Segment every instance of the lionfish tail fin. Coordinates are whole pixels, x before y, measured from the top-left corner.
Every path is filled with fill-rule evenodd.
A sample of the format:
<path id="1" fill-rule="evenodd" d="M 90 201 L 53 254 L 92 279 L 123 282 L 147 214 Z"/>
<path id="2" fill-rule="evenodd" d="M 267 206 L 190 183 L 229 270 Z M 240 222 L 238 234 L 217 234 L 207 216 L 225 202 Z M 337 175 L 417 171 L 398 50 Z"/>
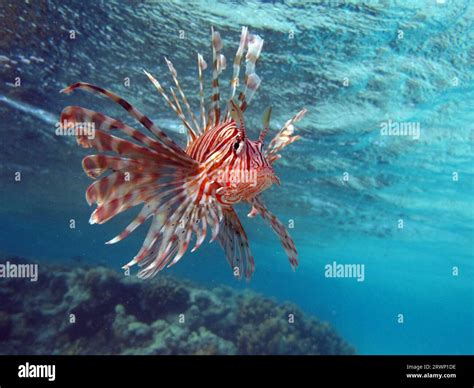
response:
<path id="1" fill-rule="evenodd" d="M 269 144 L 265 152 L 265 155 L 268 161 L 272 164 L 276 161 L 282 157 L 278 153 L 284 148 L 295 141 L 300 139 L 302 137 L 298 135 L 293 135 L 294 131 L 294 123 L 295 123 L 302 119 L 307 112 L 308 111 L 304 108 L 293 117 L 285 123 L 285 124 L 275 136 Z"/>
<path id="2" fill-rule="evenodd" d="M 298 263 L 297 252 L 296 247 L 294 242 L 285 228 L 281 222 L 277 218 L 277 217 L 268 210 L 262 200 L 258 195 L 251 201 L 252 209 L 248 216 L 252 217 L 259 213 L 264 220 L 273 230 L 277 235 L 287 255 L 293 270 L 297 269 Z"/>

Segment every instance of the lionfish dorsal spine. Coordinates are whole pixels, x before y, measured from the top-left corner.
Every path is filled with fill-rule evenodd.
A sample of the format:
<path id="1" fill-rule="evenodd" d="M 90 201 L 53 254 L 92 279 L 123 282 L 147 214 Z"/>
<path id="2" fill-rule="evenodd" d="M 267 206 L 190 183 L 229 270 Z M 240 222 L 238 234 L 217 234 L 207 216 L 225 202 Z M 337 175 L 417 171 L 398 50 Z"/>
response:
<path id="1" fill-rule="evenodd" d="M 174 103 L 170 99 L 161 85 L 157 79 L 153 77 L 150 73 L 143 69 L 144 72 L 162 96 L 176 115 L 180 118 L 184 126 L 187 130 L 188 139 L 188 143 L 193 141 L 197 136 L 197 135 L 184 115 L 184 114 L 177 98 L 172 88 L 170 89 L 173 97 Z M 177 80 L 177 75 L 172 73 L 174 69 L 170 61 L 170 71 L 173 77 L 178 83 L 177 86 L 181 89 Z"/>
<path id="2" fill-rule="evenodd" d="M 245 133 L 245 124 L 243 114 L 241 110 L 239 105 L 236 103 L 234 99 L 230 99 L 228 105 L 228 111 L 230 115 L 230 116 L 235 122 L 237 126 L 241 131 L 244 135 Z"/>
<path id="3" fill-rule="evenodd" d="M 247 41 L 248 37 L 248 27 L 243 26 L 242 29 L 240 41 L 234 60 L 233 65 L 233 76 L 231 82 L 231 95 L 230 99 L 234 98 L 236 90 L 239 85 L 239 76 L 242 58 Z"/>
<path id="4" fill-rule="evenodd" d="M 245 111 L 247 107 L 261 83 L 261 79 L 260 78 L 255 71 L 256 63 L 260 56 L 264 41 L 259 35 L 249 34 L 247 41 L 246 67 L 245 72 L 245 89 L 243 93 L 245 97 L 244 101 L 247 102 L 243 108 L 241 107 L 242 111 Z"/>
<path id="5" fill-rule="evenodd" d="M 177 89 L 190 116 L 194 127 L 192 131 L 193 132 L 195 136 L 200 133 L 200 128 L 195 115 L 182 89 L 178 80 L 177 73 L 171 61 L 169 61 L 165 56 L 165 60 L 167 64 L 175 84 Z"/>
<path id="6" fill-rule="evenodd" d="M 212 91 L 211 102 L 209 114 L 209 119 L 212 120 L 214 126 L 218 126 L 220 119 L 220 101 L 219 80 L 219 76 L 221 68 L 219 64 L 221 60 L 222 41 L 219 32 L 214 30 L 211 26 L 212 57 L 213 64 L 212 75 L 212 83 L 211 81 Z"/>
<path id="7" fill-rule="evenodd" d="M 175 105 L 170 99 L 157 79 L 148 72 L 145 70 L 143 70 L 144 72 L 155 87 L 176 115 L 182 120 L 184 125 L 189 128 L 189 123 L 185 120 L 183 116 L 181 116 L 179 112 L 177 107 Z"/>
<path id="8" fill-rule="evenodd" d="M 219 32 L 211 26 L 212 64 L 212 78 L 211 83 L 212 91 L 209 108 L 206 113 L 204 93 L 204 71 L 207 65 L 202 55 L 198 53 L 198 73 L 199 89 L 200 121 L 196 116 L 179 82 L 177 72 L 171 61 L 164 57 L 178 93 L 170 88 L 171 99 L 157 79 L 144 69 L 146 75 L 157 89 L 172 110 L 180 119 L 187 131 L 188 146 L 200 135 L 210 129 L 231 118 L 227 105 L 227 112 L 222 116 L 220 105 L 220 95 L 219 76 L 226 67 L 226 59 L 222 53 L 223 43 Z M 255 71 L 256 63 L 259 58 L 264 41 L 259 35 L 249 34 L 248 27 L 242 27 L 240 40 L 233 63 L 233 73 L 230 83 L 231 91 L 229 100 L 234 100 L 239 83 L 240 68 L 245 54 L 244 90 L 239 93 L 237 98 L 240 110 L 243 114 L 262 81 Z M 189 120 L 183 110 L 179 99 L 178 94 L 186 110 Z"/>
<path id="9" fill-rule="evenodd" d="M 198 53 L 198 73 L 199 89 L 200 109 L 200 113 L 202 126 L 200 132 L 201 133 L 205 132 L 206 124 L 206 116 L 204 96 L 204 89 L 203 72 L 207 67 L 207 65 L 203 58 L 201 54 Z"/>
<path id="10" fill-rule="evenodd" d="M 92 84 L 82 82 L 78 82 L 60 91 L 63 93 L 68 94 L 77 89 L 81 89 L 92 93 L 101 95 L 113 101 L 119 105 L 124 109 L 144 127 L 150 132 L 157 137 L 161 145 L 162 146 L 171 151 L 179 152 L 183 150 L 163 131 L 146 116 L 124 99 L 108 90 Z"/>
<path id="11" fill-rule="evenodd" d="M 188 145 L 194 141 L 197 137 L 197 135 L 193 129 L 191 125 L 187 120 L 182 109 L 181 105 L 173 88 L 171 87 L 170 86 L 170 91 L 174 101 L 176 105 L 178 117 L 180 118 L 187 130 L 187 140 Z"/>
<path id="12" fill-rule="evenodd" d="M 262 121 L 263 127 L 263 129 L 259 136 L 258 141 L 263 144 L 265 138 L 269 130 L 270 125 L 270 121 L 272 110 L 272 106 L 268 107 L 264 113 Z"/>

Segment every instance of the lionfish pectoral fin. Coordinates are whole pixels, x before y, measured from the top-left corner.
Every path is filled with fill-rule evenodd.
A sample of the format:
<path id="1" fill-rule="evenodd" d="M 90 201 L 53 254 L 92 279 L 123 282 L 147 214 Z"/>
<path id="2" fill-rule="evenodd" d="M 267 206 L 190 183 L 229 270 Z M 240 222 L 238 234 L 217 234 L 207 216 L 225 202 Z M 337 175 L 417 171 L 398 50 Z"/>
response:
<path id="1" fill-rule="evenodd" d="M 194 236 L 196 241 L 193 252 L 200 246 L 206 237 L 208 226 L 211 230 L 213 239 L 219 234 L 221 208 L 211 196 L 200 200 L 201 193 L 199 189 L 207 178 L 197 172 L 186 177 L 168 183 L 167 191 L 160 194 L 160 205 L 156 207 L 153 214 L 154 219 L 147 236 L 140 251 L 128 265 L 138 264 L 141 268 L 138 276 L 142 278 L 150 278 L 166 267 L 170 267 L 176 264 L 186 253 Z"/>
<path id="2" fill-rule="evenodd" d="M 222 211 L 212 198 L 198 204 L 196 198 L 206 176 L 201 172 L 201 164 L 190 157 L 150 120 L 124 99 L 106 90 L 91 84 L 77 83 L 65 89 L 66 94 L 78 88 L 97 93 L 105 96 L 122 106 L 150 132 L 149 136 L 117 120 L 96 112 L 80 107 L 68 107 L 63 110 L 60 121 L 63 125 L 70 124 L 93 123 L 96 129 L 94 136 L 88 137 L 83 132 L 76 135 L 79 144 L 86 148 L 95 148 L 100 154 L 84 157 L 83 168 L 91 178 L 96 179 L 86 191 L 87 203 L 98 205 L 90 219 L 90 223 L 104 223 L 131 207 L 143 204 L 143 208 L 133 221 L 118 235 L 107 243 L 111 244 L 121 241 L 151 217 L 152 222 L 140 251 L 124 268 L 126 269 L 136 264 L 143 267 L 138 276 L 145 277 L 153 276 L 166 266 L 171 266 L 178 262 L 187 250 L 193 234 L 196 234 L 196 247 L 200 245 L 206 236 L 207 224 L 211 229 L 214 237 L 218 235 Z M 112 135 L 111 131 L 127 135 L 131 140 Z"/>
<path id="3" fill-rule="evenodd" d="M 161 205 L 154 211 L 155 219 L 146 238 L 141 250 L 130 264 L 138 264 L 142 268 L 138 275 L 141 279 L 153 276 L 166 267 L 172 267 L 186 254 L 194 235 L 196 240 L 193 252 L 200 246 L 206 237 L 208 225 L 211 231 L 211 241 L 218 237 L 220 230 L 220 225 L 223 218 L 223 213 L 220 205 L 213 196 L 202 192 L 201 188 L 208 182 L 206 174 L 198 169 L 195 172 L 181 179 L 170 183 L 170 188 L 162 197 L 167 199 L 160 201 Z"/>
<path id="4" fill-rule="evenodd" d="M 298 265 L 297 252 L 294 242 L 290 236 L 286 229 L 283 225 L 277 218 L 277 217 L 268 210 L 262 200 L 259 196 L 252 198 L 251 203 L 253 206 L 252 211 L 254 210 L 260 214 L 265 221 L 273 230 L 277 234 L 284 249 L 288 257 L 294 271 Z"/>
<path id="5" fill-rule="evenodd" d="M 254 259 L 250 250 L 247 236 L 235 211 L 231 208 L 223 208 L 223 221 L 221 226 L 221 230 L 218 236 L 220 243 L 226 255 L 226 257 L 236 277 L 240 279 L 244 274 L 247 279 L 250 279 L 255 269 Z"/>

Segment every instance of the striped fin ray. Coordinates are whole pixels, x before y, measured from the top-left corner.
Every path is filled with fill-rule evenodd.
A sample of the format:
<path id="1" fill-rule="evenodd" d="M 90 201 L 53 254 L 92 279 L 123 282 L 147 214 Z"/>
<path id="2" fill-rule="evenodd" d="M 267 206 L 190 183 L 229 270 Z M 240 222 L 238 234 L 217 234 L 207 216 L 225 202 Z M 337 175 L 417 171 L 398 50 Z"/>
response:
<path id="1" fill-rule="evenodd" d="M 240 131 L 241 131 L 244 136 L 245 133 L 245 123 L 243 115 L 243 113 L 240 108 L 238 104 L 233 100 L 229 100 L 228 107 L 228 111 L 230 116 L 235 122 Z"/>
<path id="2" fill-rule="evenodd" d="M 191 250 L 191 253 L 195 251 L 201 246 L 204 241 L 207 234 L 207 224 L 206 217 L 203 217 L 203 206 L 200 206 L 197 211 L 196 218 L 196 219 L 193 225 L 193 230 L 196 236 L 196 242 L 194 246 Z"/>
<path id="3" fill-rule="evenodd" d="M 171 93 L 174 101 L 175 102 L 178 116 L 182 121 L 186 127 L 187 129 L 187 145 L 191 144 L 197 138 L 197 134 L 196 133 L 192 128 L 189 123 L 186 119 L 179 101 L 175 92 L 173 88 L 170 88 Z"/>
<path id="4" fill-rule="evenodd" d="M 235 95 L 236 90 L 239 85 L 239 76 L 241 64 L 242 59 L 244 51 L 246 47 L 248 38 L 248 27 L 242 27 L 240 42 L 234 59 L 233 66 L 233 76 L 231 80 L 231 99 L 233 99 Z"/>
<path id="5" fill-rule="evenodd" d="M 134 190 L 143 185 L 147 185 L 157 181 L 160 176 L 158 173 L 133 173 L 117 171 L 97 180 L 89 186 L 86 192 L 86 199 L 89 205 L 93 203 L 100 205 L 115 198 L 126 194 L 129 192 Z"/>
<path id="6" fill-rule="evenodd" d="M 183 256 L 189 247 L 193 234 L 196 234 L 196 244 L 192 251 L 195 251 L 205 239 L 206 235 L 208 221 L 207 217 L 200 206 L 194 206 L 191 198 L 187 198 L 170 214 L 163 223 L 160 229 L 159 237 L 156 236 L 152 238 L 153 244 L 149 250 L 145 250 L 138 258 L 137 262 L 142 268 L 138 277 L 148 278 L 153 276 L 166 267 L 170 267 L 176 264 Z"/>
<path id="7" fill-rule="evenodd" d="M 298 135 L 293 135 L 294 131 L 294 124 L 303 118 L 307 111 L 306 109 L 302 109 L 302 110 L 289 120 L 285 124 L 275 136 L 269 144 L 265 151 L 265 155 L 268 161 L 272 164 L 276 161 L 282 157 L 278 154 L 283 148 L 297 140 L 302 137 Z"/>
<path id="8" fill-rule="evenodd" d="M 146 147 L 138 145 L 132 142 L 96 129 L 94 138 L 91 139 L 87 138 L 82 138 L 80 144 L 85 148 L 89 148 L 93 147 L 102 152 L 114 152 L 121 156 L 133 158 L 138 160 L 143 159 L 151 161 L 156 161 L 158 153 Z M 156 163 L 157 167 L 159 163 L 164 163 L 165 161 L 157 160 Z M 169 160 L 169 164 L 173 165 L 173 162 Z M 174 165 L 176 165 L 175 161 Z"/>
<path id="9" fill-rule="evenodd" d="M 138 261 L 138 263 L 142 269 L 139 274 L 139 277 L 146 278 L 153 276 L 158 272 L 161 271 L 177 252 L 177 240 L 182 237 L 177 235 L 177 231 L 180 227 L 180 223 L 185 223 L 180 219 L 183 215 L 183 209 L 188 208 L 190 203 L 190 199 L 183 197 L 181 201 L 171 200 L 178 205 L 172 212 L 168 211 L 163 224 L 160 229 L 152 238 L 153 243 L 150 247 L 146 247 L 144 251 L 138 256 L 143 255 L 143 258 Z"/>
<path id="10" fill-rule="evenodd" d="M 125 238 L 139 226 L 143 224 L 147 219 L 153 216 L 155 219 L 149 230 L 149 235 L 151 236 L 159 234 L 156 224 L 162 226 L 165 216 L 163 210 L 166 206 L 160 205 L 165 197 L 173 196 L 181 190 L 180 186 L 186 181 L 177 179 L 176 180 L 160 184 L 155 186 L 156 189 L 153 196 L 147 201 L 140 212 L 132 222 L 118 235 L 105 244 L 113 244 L 122 240 Z M 141 252 L 147 251 L 151 240 L 148 237 L 145 241 L 142 247 Z M 168 190 L 163 191 L 163 187 Z M 127 264 L 132 265 L 137 262 L 132 263 Z"/>
<path id="11" fill-rule="evenodd" d="M 265 221 L 273 230 L 277 235 L 288 257 L 294 271 L 298 265 L 297 252 L 294 242 L 281 222 L 267 209 L 260 196 L 256 196 L 250 201 L 253 207 L 251 213 L 248 215 L 252 217 L 256 213 L 260 214 Z"/>
<path id="12" fill-rule="evenodd" d="M 76 89 L 81 89 L 93 93 L 105 96 L 118 104 L 140 123 L 148 130 L 155 135 L 158 139 L 168 150 L 172 150 L 179 154 L 180 153 L 184 154 L 184 151 L 169 137 L 151 121 L 148 117 L 143 114 L 126 100 L 111 92 L 98 86 L 88 83 L 78 82 L 61 90 L 61 93 L 69 94 Z"/>
<path id="13" fill-rule="evenodd" d="M 196 135 L 201 133 L 201 131 L 195 115 L 193 111 L 190 106 L 189 102 L 184 93 L 180 85 L 177 77 L 177 73 L 171 61 L 169 61 L 165 56 L 165 60 L 167 64 L 178 91 L 184 103 L 193 123 L 195 127 L 197 134 L 195 132 L 195 137 Z"/>
<path id="14" fill-rule="evenodd" d="M 222 49 L 222 41 L 219 32 L 215 31 L 213 27 L 211 27 L 212 46 L 213 60 L 212 83 L 211 82 L 212 87 L 211 106 L 210 104 L 208 127 L 213 126 L 219 125 L 221 112 L 220 109 L 219 75 L 226 66 L 226 61 L 224 56 L 220 53 Z M 213 122 L 211 126 L 209 122 Z"/>
<path id="15" fill-rule="evenodd" d="M 192 180 L 175 181 L 173 185 L 169 185 L 169 189 L 159 193 L 159 204 L 153 210 L 154 219 L 143 244 L 139 252 L 124 268 L 137 264 L 141 267 L 138 277 L 148 278 L 153 276 L 166 267 L 176 264 L 183 256 L 188 249 L 194 235 L 197 240 L 193 252 L 201 245 L 207 235 L 207 225 L 211 225 L 213 237 L 217 237 L 219 231 L 220 215 L 222 211 L 217 203 L 211 204 L 215 200 L 207 195 L 202 196 L 200 188 L 207 183 L 207 176 L 203 173 L 194 176 Z M 118 236 L 110 241 L 115 242 L 120 240 L 129 234 L 128 229 L 134 229 L 136 224 L 142 224 L 148 215 L 147 211 L 142 209 L 141 214 Z"/>
<path id="16" fill-rule="evenodd" d="M 216 201 L 212 201 L 207 204 L 206 209 L 209 214 L 209 218 L 208 222 L 211 228 L 211 237 L 210 242 L 215 241 L 219 234 L 220 228 L 220 224 L 223 218 L 222 208 Z"/>
<path id="17" fill-rule="evenodd" d="M 109 170 L 118 171 L 125 171 L 131 173 L 139 173 L 144 171 L 153 169 L 154 165 L 153 161 L 142 160 L 138 161 L 138 160 L 109 155 L 88 155 L 83 159 L 82 164 L 84 170 L 88 176 L 94 179 L 99 177 Z"/>
<path id="18" fill-rule="evenodd" d="M 196 134 L 190 124 L 187 120 L 179 104 L 175 105 L 171 99 L 170 99 L 161 85 L 157 79 L 145 70 L 143 70 L 146 75 L 168 104 L 173 111 L 180 119 L 187 130 L 188 139 L 188 143 L 196 138 Z M 175 96 L 174 100 L 177 101 L 177 99 Z"/>
<path id="19" fill-rule="evenodd" d="M 237 278 L 240 278 L 244 275 L 249 280 L 255 269 L 254 259 L 251 253 L 247 236 L 243 228 L 237 215 L 231 207 L 223 209 L 223 221 L 221 231 L 218 236 L 220 244 L 224 251 L 227 259 L 233 271 L 238 268 Z"/>
<path id="20" fill-rule="evenodd" d="M 61 122 L 65 125 L 72 122 L 73 123 L 93 123 L 95 128 L 105 131 L 115 130 L 117 129 L 141 143 L 155 150 L 160 151 L 163 147 L 161 143 L 147 136 L 141 132 L 125 124 L 119 120 L 112 118 L 101 113 L 77 106 L 68 106 L 62 111 L 61 118 Z"/>
<path id="21" fill-rule="evenodd" d="M 193 199 L 189 198 L 181 204 L 177 211 L 173 214 L 168 222 L 163 226 L 163 240 L 169 240 L 168 246 L 164 249 L 160 249 L 161 254 L 156 265 L 161 270 L 166 266 L 169 268 L 179 261 L 187 250 L 192 237 L 193 223 L 196 217 L 197 210 L 193 204 Z M 174 244 L 176 241 L 176 250 L 173 249 L 173 256 L 169 255 L 168 249 L 172 248 Z M 169 226 L 176 222 L 176 225 L 173 231 Z"/>
<path id="22" fill-rule="evenodd" d="M 124 195 L 120 197 L 116 196 L 108 201 L 99 205 L 91 215 L 89 222 L 91 224 L 103 224 L 117 215 L 148 200 L 155 195 L 157 188 L 150 184 L 149 186 L 131 189 Z"/>
<path id="23" fill-rule="evenodd" d="M 201 133 L 205 132 L 206 126 L 206 116 L 204 96 L 204 87 L 203 72 L 207 67 L 207 65 L 203 58 L 201 54 L 198 54 L 198 70 L 199 92 L 200 106 L 201 126 Z"/>
<path id="24" fill-rule="evenodd" d="M 258 141 L 263 144 L 265 138 L 270 128 L 270 120 L 272 111 L 272 107 L 268 107 L 264 113 L 262 121 L 263 126 L 263 130 L 261 132 L 259 136 Z"/>
<path id="25" fill-rule="evenodd" d="M 207 178 L 200 164 L 190 157 L 148 119 L 126 101 L 108 91 L 90 84 L 78 83 L 64 89 L 66 93 L 78 88 L 102 94 L 118 103 L 151 132 L 154 137 L 147 136 L 117 120 L 96 112 L 79 107 L 67 107 L 61 115 L 61 122 L 70 121 L 74 123 L 86 122 L 94 123 L 97 128 L 92 138 L 79 133 L 77 137 L 78 143 L 85 148 L 94 148 L 103 154 L 86 156 L 83 161 L 83 167 L 87 174 L 97 180 L 86 190 L 86 198 L 89 204 L 96 203 L 97 207 L 91 216 L 90 223 L 104 223 L 121 213 L 137 205 L 144 204 L 140 212 L 122 232 L 108 242 L 109 244 L 121 241 L 151 217 L 152 222 L 140 251 L 125 268 L 136 263 L 141 265 L 148 264 L 140 273 L 144 276 L 155 273 L 167 265 L 173 265 L 184 255 L 194 234 L 197 240 L 196 249 L 206 237 L 207 225 L 212 225 L 214 235 L 218 234 L 218 209 L 209 215 L 200 209 L 198 197 L 202 197 L 201 187 L 207 187 Z M 182 112 L 177 95 L 173 90 L 172 94 L 177 107 Z M 113 130 L 131 138 L 131 140 L 112 135 Z"/>
<path id="26" fill-rule="evenodd" d="M 124 239 L 129 235 L 137 228 L 141 225 L 149 218 L 153 215 L 153 213 L 158 205 L 158 201 L 151 200 L 150 202 L 144 204 L 140 212 L 132 222 L 118 235 L 112 239 L 106 242 L 106 244 L 114 244 Z"/>
<path id="27" fill-rule="evenodd" d="M 180 205 L 163 227 L 164 232 L 163 237 L 178 242 L 178 248 L 175 256 L 171 259 L 161 259 L 161 263 L 157 266 L 161 269 L 166 265 L 170 267 L 177 263 L 185 253 L 190 243 L 193 231 L 196 233 L 197 238 L 205 239 L 205 230 L 202 226 L 210 222 L 213 230 L 210 242 L 215 239 L 219 232 L 219 224 L 222 217 L 222 212 L 221 208 L 214 199 L 207 197 L 200 204 L 196 205 L 196 197 L 198 194 L 196 191 L 195 195 L 188 196 L 185 202 Z M 196 231 L 201 225 L 202 233 Z M 207 222 L 207 214 L 209 214 L 210 220 Z M 162 254 L 167 256 L 166 249 Z M 203 206 L 205 206 L 207 211 L 203 211 Z M 194 247 L 194 251 L 200 244 Z"/>
<path id="28" fill-rule="evenodd" d="M 248 27 L 243 26 L 242 29 L 241 36 L 238 48 L 234 59 L 233 66 L 233 76 L 230 82 L 231 88 L 231 95 L 230 100 L 234 99 L 237 88 L 240 83 L 239 79 L 240 69 L 244 51 L 247 47 L 248 37 Z M 241 92 L 238 98 L 241 102 L 245 97 L 244 92 Z M 230 117 L 230 113 L 228 109 L 225 118 L 226 122 Z M 244 109 L 244 111 L 246 107 L 246 103 Z"/>
<path id="29" fill-rule="evenodd" d="M 103 140 L 105 144 L 113 145 L 122 152 L 132 152 L 142 151 L 149 148 L 151 152 L 158 152 L 167 155 L 168 164 L 180 165 L 184 163 L 189 165 L 190 159 L 183 153 L 168 152 L 169 148 L 160 142 L 125 124 L 119 120 L 112 118 L 101 113 L 77 106 L 68 106 L 62 111 L 60 121 L 63 126 L 74 124 L 84 125 L 86 123 L 90 123 L 94 125 L 94 136 L 98 136 Z M 103 145 L 99 145 L 95 139 L 89 139 L 85 133 L 77 132 L 76 137 L 78 144 L 85 148 L 95 147 L 95 144 L 104 149 Z M 120 139 L 115 137 L 109 137 L 101 132 L 106 132 L 113 130 L 117 130 L 139 142 L 138 148 L 133 146 L 136 144 L 125 139 L 121 139 L 116 142 L 112 139 Z M 97 135 L 100 130 L 101 134 Z"/>
<path id="30" fill-rule="evenodd" d="M 245 62 L 246 63 L 245 76 L 245 88 L 243 94 L 246 98 L 238 98 L 242 100 L 241 110 L 244 112 L 252 99 L 256 91 L 259 87 L 261 83 L 261 79 L 260 78 L 255 71 L 256 63 L 260 56 L 264 41 L 259 35 L 249 34 L 247 41 L 247 50 Z"/>
<path id="31" fill-rule="evenodd" d="M 243 90 L 239 94 L 238 99 L 240 102 L 240 108 L 241 112 L 243 112 L 247 109 L 247 105 L 248 105 L 246 100 L 246 96 Z M 227 114 L 230 116 L 230 113 Z"/>
<path id="32" fill-rule="evenodd" d="M 165 266 L 160 266 L 163 260 L 170 260 L 172 254 L 176 252 L 172 248 L 174 240 L 172 235 L 170 239 L 170 231 L 166 228 L 173 223 L 174 217 L 179 209 L 179 205 L 188 204 L 184 189 L 173 190 L 177 193 L 167 200 L 163 200 L 163 195 L 160 200 L 161 205 L 154 208 L 153 213 L 154 218 L 149 230 L 140 250 L 130 262 L 122 268 L 126 269 L 136 264 L 143 268 L 138 275 L 145 278 L 153 276 Z M 131 223 L 129 227 L 133 228 L 135 223 L 141 224 L 146 220 L 138 218 Z M 111 241 L 122 239 L 122 234 Z M 128 226 L 123 233 L 127 234 Z M 176 229 L 176 223 L 174 229 Z"/>

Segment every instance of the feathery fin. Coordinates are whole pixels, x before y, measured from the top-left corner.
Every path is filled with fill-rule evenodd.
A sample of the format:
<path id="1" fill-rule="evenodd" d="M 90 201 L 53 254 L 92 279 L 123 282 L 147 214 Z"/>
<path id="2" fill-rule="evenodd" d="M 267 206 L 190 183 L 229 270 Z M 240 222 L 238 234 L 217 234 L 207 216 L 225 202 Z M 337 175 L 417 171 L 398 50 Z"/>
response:
<path id="1" fill-rule="evenodd" d="M 298 135 L 293 135 L 294 131 L 294 124 L 303 118 L 307 111 L 305 108 L 300 111 L 294 117 L 287 121 L 285 124 L 272 140 L 265 151 L 265 155 L 268 161 L 272 164 L 277 160 L 281 158 L 281 155 L 278 154 L 283 148 L 297 140 L 298 140 L 302 137 Z"/>

